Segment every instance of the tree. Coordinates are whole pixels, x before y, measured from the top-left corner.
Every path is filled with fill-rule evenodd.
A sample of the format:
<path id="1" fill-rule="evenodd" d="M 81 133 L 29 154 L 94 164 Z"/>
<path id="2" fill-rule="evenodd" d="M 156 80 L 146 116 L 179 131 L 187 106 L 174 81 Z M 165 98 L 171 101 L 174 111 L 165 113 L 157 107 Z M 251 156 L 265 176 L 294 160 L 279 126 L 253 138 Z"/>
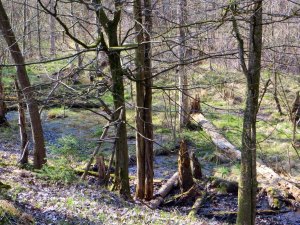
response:
<path id="1" fill-rule="evenodd" d="M 188 108 L 189 108 L 188 101 L 188 84 L 187 75 L 185 70 L 185 66 L 186 44 L 186 29 L 185 24 L 187 20 L 187 1 L 185 0 L 179 0 L 178 3 L 178 22 L 179 26 L 178 55 L 179 61 L 178 70 L 179 90 L 180 88 L 179 95 L 179 117 L 180 127 L 182 127 L 186 126 L 189 120 L 189 115 Z"/>
<path id="2" fill-rule="evenodd" d="M 17 69 L 17 78 L 25 98 L 25 99 L 29 113 L 30 120 L 34 145 L 34 167 L 37 169 L 41 169 L 46 162 L 46 152 L 44 140 L 43 130 L 37 103 L 35 99 L 33 94 L 33 90 L 26 70 L 24 58 L 22 54 L 15 36 L 12 30 L 9 19 L 3 6 L 2 1 L 0 1 L 0 29 L 6 42 L 9 47 L 9 50 L 16 65 Z"/>
<path id="3" fill-rule="evenodd" d="M 262 0 L 253 0 L 249 6 L 250 10 L 249 31 L 248 68 L 246 65 L 245 56 L 244 41 L 241 35 L 237 21 L 238 9 L 238 4 L 233 4 L 229 5 L 232 15 L 233 28 L 239 47 L 239 56 L 242 69 L 247 81 L 247 96 L 244 116 L 242 138 L 241 170 L 238 197 L 238 209 L 237 224 L 246 225 L 255 224 L 256 204 L 257 181 L 256 172 L 256 119 L 259 105 L 258 101 L 259 95 L 260 75 L 261 67 L 262 41 Z"/>
<path id="4" fill-rule="evenodd" d="M 82 47 L 86 49 L 93 49 L 96 51 L 102 50 L 107 54 L 112 78 L 112 91 L 114 107 L 116 111 L 113 116 L 113 120 L 116 121 L 120 118 L 120 112 L 124 113 L 121 117 L 123 120 L 119 128 L 116 147 L 115 174 L 115 182 L 114 189 L 119 191 L 125 198 L 130 198 L 130 193 L 128 169 L 128 150 L 127 139 L 126 116 L 124 90 L 124 86 L 123 79 L 125 72 L 121 64 L 121 58 L 120 54 L 122 50 L 126 49 L 126 47 L 122 48 L 119 43 L 118 38 L 118 27 L 120 22 L 123 3 L 119 1 L 114 1 L 113 7 L 115 9 L 111 11 L 104 7 L 101 0 L 95 0 L 90 4 L 83 1 L 79 1 L 83 6 L 87 7 L 95 12 L 97 23 L 102 28 L 98 27 L 97 32 L 98 38 L 93 44 L 89 45 L 77 38 L 59 16 L 57 8 L 58 4 L 54 4 L 53 8 L 48 9 L 42 2 L 41 0 L 38 0 L 43 10 L 54 18 L 63 27 L 64 31 L 69 38 Z M 124 110 L 117 110 L 121 108 Z"/>
<path id="5" fill-rule="evenodd" d="M 153 196 L 153 137 L 152 114 L 152 72 L 151 59 L 152 55 L 151 50 L 152 16 L 151 1 L 147 0 L 143 1 L 144 10 L 142 8 L 142 4 L 140 0 L 136 0 L 134 3 L 135 27 L 137 34 L 136 40 L 138 44 L 138 48 L 136 50 L 136 58 L 135 56 L 137 70 L 136 81 L 136 114 L 137 142 L 136 146 L 137 164 L 137 176 L 136 197 L 142 199 L 150 200 Z M 144 12 L 144 21 L 143 18 L 143 10 Z"/>

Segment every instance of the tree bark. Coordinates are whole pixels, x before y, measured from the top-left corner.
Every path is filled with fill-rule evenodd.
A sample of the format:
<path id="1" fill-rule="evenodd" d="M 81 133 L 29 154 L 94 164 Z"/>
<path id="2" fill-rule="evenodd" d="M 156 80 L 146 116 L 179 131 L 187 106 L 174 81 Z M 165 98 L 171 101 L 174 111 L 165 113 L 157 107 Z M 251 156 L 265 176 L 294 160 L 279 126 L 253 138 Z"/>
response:
<path id="1" fill-rule="evenodd" d="M 32 135 L 34 144 L 34 167 L 39 170 L 46 162 L 46 152 L 44 140 L 43 130 L 39 113 L 38 106 L 33 95 L 33 89 L 31 86 L 24 63 L 24 59 L 11 27 L 10 23 L 5 10 L 2 4 L 2 1 L 0 1 L 0 28 L 8 46 L 11 54 L 14 61 L 17 65 L 17 78 L 24 95 L 29 113 L 32 131 Z"/>

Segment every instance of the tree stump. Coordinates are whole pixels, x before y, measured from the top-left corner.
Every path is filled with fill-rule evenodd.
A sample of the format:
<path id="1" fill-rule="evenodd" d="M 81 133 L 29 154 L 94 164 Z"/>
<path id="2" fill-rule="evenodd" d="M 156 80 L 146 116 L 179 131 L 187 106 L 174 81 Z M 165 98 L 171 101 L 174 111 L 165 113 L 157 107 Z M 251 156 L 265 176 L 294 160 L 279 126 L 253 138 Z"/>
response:
<path id="1" fill-rule="evenodd" d="M 201 113 L 202 109 L 201 111 L 200 100 L 199 94 L 196 94 L 196 95 L 192 102 L 191 103 L 191 107 L 190 114 L 195 113 Z"/>
<path id="2" fill-rule="evenodd" d="M 190 156 L 191 164 L 191 168 L 192 174 L 195 179 L 201 179 L 202 177 L 201 165 L 200 164 L 194 152 L 191 152 Z"/>
<path id="3" fill-rule="evenodd" d="M 97 156 L 96 159 L 96 163 L 98 167 L 98 177 L 100 182 L 103 182 L 105 178 L 106 171 L 105 167 L 104 158 L 103 156 Z"/>
<path id="4" fill-rule="evenodd" d="M 192 173 L 190 165 L 190 160 L 188 151 L 187 146 L 185 140 L 181 141 L 180 146 L 178 161 L 178 167 L 179 183 L 181 191 L 181 193 L 183 193 L 189 190 L 194 184 Z"/>

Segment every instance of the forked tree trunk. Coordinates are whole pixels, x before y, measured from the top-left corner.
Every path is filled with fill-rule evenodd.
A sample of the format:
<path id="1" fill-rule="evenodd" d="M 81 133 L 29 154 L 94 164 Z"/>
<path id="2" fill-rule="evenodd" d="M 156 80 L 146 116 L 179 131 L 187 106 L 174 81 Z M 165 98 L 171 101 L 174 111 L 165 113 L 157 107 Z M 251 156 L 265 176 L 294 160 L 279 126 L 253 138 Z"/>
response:
<path id="1" fill-rule="evenodd" d="M 125 100 L 124 96 L 123 69 L 121 64 L 120 51 L 115 50 L 107 51 L 112 77 L 112 90 L 114 105 L 115 110 L 119 109 L 120 107 L 124 109 L 113 115 L 114 122 L 120 118 L 120 112 L 124 113 L 121 116 L 122 120 L 121 124 L 119 128 L 119 134 L 116 145 L 116 152 L 115 175 L 115 188 L 119 190 L 121 195 L 122 195 L 126 198 L 130 197 L 129 177 L 128 172 L 128 149 L 127 140 L 126 117 Z M 109 46 L 114 47 L 119 46 L 118 39 L 118 25 L 120 21 L 121 13 L 121 5 L 116 4 L 116 8 L 118 8 L 114 14 L 114 18 L 110 21 L 102 8 L 97 12 L 97 17 L 100 23 L 104 29 L 109 41 Z M 97 3 L 101 4 L 101 1 L 98 0 Z"/>
<path id="2" fill-rule="evenodd" d="M 2 1 L 0 0 L 0 29 L 4 38 L 6 42 L 9 47 L 10 52 L 14 61 L 17 65 L 17 78 L 24 95 L 29 113 L 30 120 L 31 124 L 32 134 L 34 145 L 34 167 L 39 170 L 46 162 L 46 152 L 43 132 L 38 106 L 33 95 L 33 89 L 31 86 L 24 63 L 24 59 L 23 57 L 17 41 L 10 25 L 10 23 L 5 10 L 2 4 Z"/>

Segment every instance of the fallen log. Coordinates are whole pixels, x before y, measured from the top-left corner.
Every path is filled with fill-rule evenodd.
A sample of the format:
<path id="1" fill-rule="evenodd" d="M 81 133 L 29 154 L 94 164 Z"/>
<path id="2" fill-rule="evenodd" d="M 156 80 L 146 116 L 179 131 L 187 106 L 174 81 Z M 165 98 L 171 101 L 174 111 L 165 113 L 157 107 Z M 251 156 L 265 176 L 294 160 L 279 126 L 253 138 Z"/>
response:
<path id="1" fill-rule="evenodd" d="M 232 144 L 227 140 L 225 138 L 212 123 L 205 118 L 202 113 L 198 113 L 196 114 L 192 114 L 191 116 L 196 123 L 201 126 L 204 131 L 210 136 L 212 141 L 218 149 L 220 151 L 226 154 L 230 159 L 235 160 L 240 159 L 241 157 L 241 152 Z"/>
<path id="2" fill-rule="evenodd" d="M 172 189 L 178 185 L 178 172 L 177 172 L 161 187 L 155 195 L 153 200 L 151 200 L 150 205 L 149 205 L 151 209 L 156 209 L 164 200 L 164 199 Z"/>
<path id="3" fill-rule="evenodd" d="M 223 136 L 213 124 L 205 118 L 202 114 L 198 113 L 199 114 L 192 114 L 191 116 L 196 123 L 201 126 L 204 131 L 211 137 L 212 141 L 216 146 L 218 150 L 222 152 L 231 159 L 236 161 L 241 159 L 241 152 Z M 279 189 L 283 190 L 293 197 L 296 201 L 300 202 L 300 189 L 295 185 L 286 180 L 279 175 L 272 169 L 268 167 L 259 159 L 257 159 L 257 173 L 264 177 L 271 185 Z"/>
<path id="4" fill-rule="evenodd" d="M 195 218 L 197 214 L 197 213 L 202 206 L 205 202 L 207 200 L 208 196 L 208 195 L 206 191 L 201 195 L 203 196 L 198 197 L 195 202 L 193 206 L 192 207 L 191 211 L 189 212 L 188 217 L 193 218 Z"/>
<path id="5" fill-rule="evenodd" d="M 279 210 L 281 208 L 281 204 L 280 199 L 279 201 L 280 195 L 279 190 L 275 189 L 271 187 L 270 187 L 266 189 L 266 191 L 269 207 L 274 210 Z"/>
<path id="6" fill-rule="evenodd" d="M 194 199 L 200 195 L 201 195 L 201 192 L 196 185 L 194 185 L 187 191 L 176 195 L 171 198 L 171 199 L 164 203 L 164 205 L 180 205 L 180 204 L 192 201 L 194 201 Z"/>
<path id="7" fill-rule="evenodd" d="M 238 182 L 234 181 L 230 181 L 223 179 L 215 177 L 210 177 L 211 182 L 209 186 L 211 188 L 217 188 L 222 190 L 227 193 L 231 193 L 236 194 L 238 193 Z"/>

